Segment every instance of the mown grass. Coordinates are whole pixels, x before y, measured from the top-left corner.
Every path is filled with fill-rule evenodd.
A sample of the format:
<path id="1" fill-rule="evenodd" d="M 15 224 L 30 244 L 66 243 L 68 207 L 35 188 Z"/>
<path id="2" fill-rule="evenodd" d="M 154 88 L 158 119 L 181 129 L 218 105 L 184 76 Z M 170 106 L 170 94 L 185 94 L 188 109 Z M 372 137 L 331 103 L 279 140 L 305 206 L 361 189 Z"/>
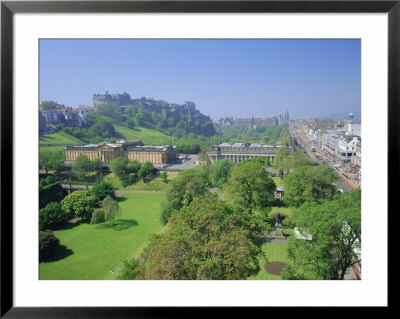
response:
<path id="1" fill-rule="evenodd" d="M 130 140 L 141 139 L 145 145 L 165 145 L 171 143 L 171 137 L 154 129 L 142 127 L 135 128 L 131 129 L 123 126 L 118 125 L 114 125 L 115 130 L 119 133 L 125 137 L 125 139 Z"/>
<path id="2" fill-rule="evenodd" d="M 147 244 L 148 238 L 151 233 L 161 233 L 165 227 L 160 223 L 158 213 L 160 209 L 160 204 L 165 194 L 155 193 L 127 193 L 122 196 L 119 203 L 122 213 L 120 218 L 116 220 L 113 227 L 109 227 L 106 223 L 94 225 L 86 224 L 81 224 L 69 229 L 62 230 L 55 236 L 60 239 L 61 248 L 56 256 L 59 260 L 39 264 L 39 280 L 93 280 L 114 279 L 118 276 L 123 258 L 137 258 Z"/>
<path id="3" fill-rule="evenodd" d="M 145 182 L 142 180 L 137 181 L 133 184 L 129 185 L 126 187 L 123 186 L 119 178 L 115 176 L 114 172 L 109 174 L 105 176 L 104 175 L 104 180 L 108 182 L 111 182 L 117 189 L 126 190 L 150 190 L 148 191 L 154 190 L 159 191 L 166 190 L 167 187 L 167 183 L 162 180 L 161 178 L 157 177 Z M 175 177 L 170 177 L 168 173 L 167 182 L 172 179 Z"/>
<path id="4" fill-rule="evenodd" d="M 287 244 L 281 244 L 265 243 L 262 247 L 262 249 L 265 254 L 267 259 L 263 257 L 259 257 L 260 272 L 256 275 L 248 278 L 250 280 L 281 280 L 281 276 L 271 274 L 266 271 L 264 267 L 267 261 L 270 262 L 274 261 L 278 261 L 287 263 L 288 261 L 287 248 Z"/>
<path id="5" fill-rule="evenodd" d="M 64 146 L 40 146 L 39 149 L 39 154 L 46 153 L 50 153 L 58 151 L 62 151 L 64 150 Z"/>
<path id="6" fill-rule="evenodd" d="M 46 145 L 48 144 L 55 145 L 62 144 L 60 145 L 71 144 L 85 144 L 83 141 L 65 132 L 61 131 L 58 131 L 60 132 L 49 134 L 43 135 L 39 137 L 39 144 L 42 145 Z"/>

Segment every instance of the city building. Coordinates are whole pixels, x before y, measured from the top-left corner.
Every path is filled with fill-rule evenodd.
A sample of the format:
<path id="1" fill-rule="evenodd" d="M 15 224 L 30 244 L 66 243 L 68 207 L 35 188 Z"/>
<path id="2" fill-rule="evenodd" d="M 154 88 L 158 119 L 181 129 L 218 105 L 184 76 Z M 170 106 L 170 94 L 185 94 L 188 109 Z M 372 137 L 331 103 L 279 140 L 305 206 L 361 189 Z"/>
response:
<path id="1" fill-rule="evenodd" d="M 268 157 L 271 162 L 275 156 L 277 151 L 281 146 L 263 145 L 258 144 L 240 143 L 236 143 L 232 145 L 228 143 L 222 143 L 222 144 L 210 146 L 207 150 L 207 154 L 209 158 L 212 163 L 220 159 L 228 159 L 236 163 L 238 163 L 244 160 L 257 157 Z"/>
<path id="2" fill-rule="evenodd" d="M 124 157 L 130 160 L 137 160 L 142 163 L 149 161 L 156 167 L 160 167 L 170 162 L 176 161 L 179 157 L 179 151 L 177 146 L 162 145 L 164 146 L 143 145 L 142 140 L 118 140 L 120 141 L 108 142 L 103 142 L 96 144 L 76 145 L 64 147 L 64 151 L 66 158 L 66 164 L 73 164 L 77 157 L 81 155 L 86 155 L 90 161 L 99 158 L 104 163 L 109 163 L 117 157 Z"/>
<path id="3" fill-rule="evenodd" d="M 39 108 L 39 134 L 48 133 L 54 131 L 54 128 L 56 125 L 63 124 L 67 126 L 78 127 L 83 127 L 87 126 L 88 118 L 88 111 L 84 108 L 75 108 L 69 107 L 51 102 L 54 104 L 54 108 L 50 109 L 43 109 Z"/>

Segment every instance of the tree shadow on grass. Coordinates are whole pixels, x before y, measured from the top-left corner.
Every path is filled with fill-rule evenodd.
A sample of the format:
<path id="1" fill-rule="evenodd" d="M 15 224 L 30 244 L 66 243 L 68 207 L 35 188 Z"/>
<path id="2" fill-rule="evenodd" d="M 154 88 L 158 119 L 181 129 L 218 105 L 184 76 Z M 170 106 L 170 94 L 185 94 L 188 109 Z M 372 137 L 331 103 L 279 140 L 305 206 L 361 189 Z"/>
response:
<path id="1" fill-rule="evenodd" d="M 59 225 L 54 227 L 54 229 L 52 229 L 53 233 L 56 233 L 62 230 L 65 230 L 74 228 L 84 223 L 87 223 L 87 221 L 79 219 L 77 220 L 72 221 L 74 222 L 67 221 Z"/>
<path id="2" fill-rule="evenodd" d="M 127 200 L 127 198 L 123 197 L 115 197 L 114 199 L 118 202 L 122 202 Z"/>
<path id="3" fill-rule="evenodd" d="M 46 263 L 51 262 L 55 262 L 63 259 L 73 254 L 73 251 L 65 246 L 63 245 L 59 245 L 53 255 L 41 261 L 42 262 Z"/>
<path id="4" fill-rule="evenodd" d="M 140 224 L 135 220 L 127 219 L 118 219 L 114 221 L 112 226 L 109 226 L 108 222 L 100 224 L 95 227 L 98 229 L 109 229 L 111 228 L 117 231 L 125 230 L 132 227 L 137 226 Z"/>

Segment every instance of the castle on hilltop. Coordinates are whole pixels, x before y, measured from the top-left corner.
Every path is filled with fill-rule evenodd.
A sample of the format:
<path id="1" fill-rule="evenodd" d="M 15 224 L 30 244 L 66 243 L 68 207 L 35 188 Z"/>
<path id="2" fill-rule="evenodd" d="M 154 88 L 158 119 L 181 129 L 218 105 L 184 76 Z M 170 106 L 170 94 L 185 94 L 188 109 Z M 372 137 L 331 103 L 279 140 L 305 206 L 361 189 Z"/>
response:
<path id="1" fill-rule="evenodd" d="M 93 94 L 93 107 L 104 104 L 115 104 L 123 108 L 129 105 L 133 105 L 137 106 L 142 107 L 151 112 L 155 112 L 160 113 L 166 116 L 170 113 L 177 112 L 188 112 L 192 113 L 196 112 L 195 103 L 190 101 L 185 101 L 185 103 L 181 105 L 179 104 L 171 104 L 163 100 L 157 100 L 150 98 L 143 97 L 135 99 L 131 99 L 131 97 L 128 93 L 124 92 L 121 94 L 109 94 L 107 90 L 105 94 Z"/>

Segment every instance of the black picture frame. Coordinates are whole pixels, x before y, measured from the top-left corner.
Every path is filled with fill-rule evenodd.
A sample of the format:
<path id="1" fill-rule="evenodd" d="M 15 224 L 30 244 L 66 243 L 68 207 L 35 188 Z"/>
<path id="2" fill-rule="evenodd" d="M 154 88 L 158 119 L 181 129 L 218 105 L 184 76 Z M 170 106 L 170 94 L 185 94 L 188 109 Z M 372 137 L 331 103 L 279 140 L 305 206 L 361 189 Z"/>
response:
<path id="1" fill-rule="evenodd" d="M 388 196 L 379 197 L 379 200 L 388 200 L 389 210 L 394 207 L 395 187 L 399 179 L 399 139 L 400 77 L 400 0 L 390 1 L 371 0 L 339 1 L 316 0 L 300 1 L 262 1 L 222 1 L 217 1 L 1 1 L 1 282 L 1 317 L 10 318 L 99 318 L 166 317 L 170 318 L 181 317 L 191 317 L 194 313 L 201 315 L 208 313 L 210 309 L 193 309 L 189 307 L 148 308 L 140 307 L 133 308 L 127 307 L 118 308 L 106 307 L 62 307 L 58 308 L 48 307 L 14 307 L 13 302 L 13 200 L 13 142 L 13 16 L 16 13 L 104 13 L 137 12 L 188 13 L 241 12 L 254 13 L 258 12 L 281 13 L 388 13 L 388 147 L 388 180 Z M 214 315 L 221 315 L 227 311 L 223 307 L 211 310 Z M 243 308 L 234 312 L 239 315 L 247 309 Z M 296 309 L 298 315 L 306 309 Z M 388 227 L 394 226 L 388 222 Z M 387 304 L 390 306 L 390 297 Z M 388 236 L 388 248 L 390 243 Z M 388 211 L 388 221 L 390 216 Z"/>

